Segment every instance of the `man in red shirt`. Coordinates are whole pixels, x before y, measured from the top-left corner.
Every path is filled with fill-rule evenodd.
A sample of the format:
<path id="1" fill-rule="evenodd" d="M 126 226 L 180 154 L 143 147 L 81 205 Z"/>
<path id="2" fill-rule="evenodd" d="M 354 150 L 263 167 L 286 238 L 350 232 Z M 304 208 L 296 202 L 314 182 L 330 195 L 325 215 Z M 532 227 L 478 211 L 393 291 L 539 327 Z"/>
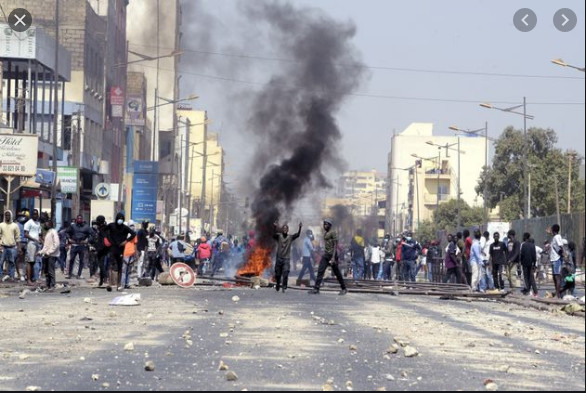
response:
<path id="1" fill-rule="evenodd" d="M 200 243 L 197 249 L 197 257 L 199 260 L 199 274 L 205 274 L 205 273 L 209 267 L 209 263 L 212 255 L 212 250 L 210 245 L 207 241 L 207 239 L 205 236 L 200 239 Z"/>

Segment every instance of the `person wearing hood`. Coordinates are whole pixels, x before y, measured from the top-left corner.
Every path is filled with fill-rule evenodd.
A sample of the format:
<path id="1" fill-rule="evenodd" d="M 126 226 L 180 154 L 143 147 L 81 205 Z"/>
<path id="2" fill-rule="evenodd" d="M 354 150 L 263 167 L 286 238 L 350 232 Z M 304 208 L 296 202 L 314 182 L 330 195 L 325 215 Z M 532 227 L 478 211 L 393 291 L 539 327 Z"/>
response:
<path id="1" fill-rule="evenodd" d="M 324 253 L 321 259 L 315 284 L 313 289 L 308 293 L 314 295 L 319 294 L 324 275 L 328 267 L 330 266 L 341 287 L 340 296 L 343 296 L 347 294 L 347 290 L 344 279 L 339 267 L 339 259 L 337 254 L 338 238 L 337 232 L 332 230 L 333 224 L 330 219 L 325 219 L 323 223 L 323 228 L 325 232 L 324 239 L 325 246 L 324 247 Z"/>
<path id="2" fill-rule="evenodd" d="M 136 233 L 126 225 L 124 225 L 125 217 L 123 213 L 119 212 L 116 216 L 114 223 L 110 223 L 107 228 L 107 239 L 111 245 L 110 252 L 110 258 L 108 270 L 109 272 L 109 283 L 106 291 L 111 292 L 113 286 L 120 290 L 121 290 L 121 284 L 123 260 L 123 254 L 126 243 L 135 239 Z"/>
<path id="3" fill-rule="evenodd" d="M 4 282 L 8 279 L 14 280 L 15 274 L 17 251 L 17 246 L 20 239 L 20 230 L 17 224 L 12 221 L 12 212 L 8 210 L 4 214 L 4 219 L 2 223 L 0 223 L 0 243 L 2 246 L 2 253 L 0 259 L 0 277 L 2 277 L 4 263 L 7 263 L 8 273 L 3 279 Z"/>
<path id="4" fill-rule="evenodd" d="M 98 215 L 95 220 L 97 236 L 94 246 L 97 256 L 99 272 L 99 282 L 98 287 L 102 287 L 102 286 L 107 280 L 107 257 L 110 252 L 110 248 L 111 244 L 107 238 L 108 234 L 108 226 L 105 219 L 104 215 Z"/>

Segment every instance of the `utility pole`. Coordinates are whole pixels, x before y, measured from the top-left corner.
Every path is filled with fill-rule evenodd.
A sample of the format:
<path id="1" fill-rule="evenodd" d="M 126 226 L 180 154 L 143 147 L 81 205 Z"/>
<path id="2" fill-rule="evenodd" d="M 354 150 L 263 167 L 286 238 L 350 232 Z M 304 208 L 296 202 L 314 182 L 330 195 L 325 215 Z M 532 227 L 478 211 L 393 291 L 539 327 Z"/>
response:
<path id="1" fill-rule="evenodd" d="M 440 200 L 440 182 L 441 162 L 441 147 L 438 147 L 438 159 L 437 178 L 437 195 L 436 210 L 436 214 L 437 214 L 439 210 Z"/>
<path id="2" fill-rule="evenodd" d="M 56 24 L 55 29 L 55 53 L 54 76 L 54 110 L 53 127 L 52 150 L 52 170 L 56 177 L 57 171 L 57 137 L 58 115 L 58 94 L 59 74 L 58 70 L 59 58 L 59 27 L 60 29 L 59 21 L 60 17 L 59 9 L 60 1 L 56 0 L 55 17 Z M 55 177 L 51 189 L 51 217 L 54 221 L 56 218 L 56 201 L 57 183 Z"/>
<path id="3" fill-rule="evenodd" d="M 572 165 L 573 161 L 577 155 L 577 153 L 575 152 L 569 152 L 568 155 L 568 190 L 567 209 L 567 213 L 570 214 L 571 212 L 571 190 L 572 170 Z"/>
<path id="4" fill-rule="evenodd" d="M 203 139 L 203 155 L 202 159 L 203 163 L 202 168 L 202 183 L 200 203 L 201 203 L 200 213 L 201 217 L 201 229 L 202 235 L 205 231 L 205 221 L 204 219 L 206 203 L 206 178 L 207 172 L 206 174 L 207 160 L 207 128 L 204 124 Z M 210 224 L 210 234 L 211 232 L 211 222 Z"/>
<path id="5" fill-rule="evenodd" d="M 555 195 L 556 201 L 556 209 L 557 223 L 561 225 L 560 205 L 559 194 L 559 188 L 558 181 L 557 177 L 554 176 Z"/>
<path id="6" fill-rule="evenodd" d="M 529 210 L 528 196 L 528 192 L 527 159 L 527 152 L 529 145 L 527 138 L 527 122 L 526 101 L 526 97 L 523 97 L 523 113 L 524 123 L 523 146 L 523 163 L 524 181 L 523 196 L 525 199 L 524 207 L 525 206 L 524 218 L 531 218 L 531 214 Z"/>
<path id="7" fill-rule="evenodd" d="M 458 172 L 457 177 L 458 175 L 457 184 L 457 190 L 458 194 L 457 201 L 458 205 L 457 214 L 457 223 L 458 231 L 461 227 L 461 179 L 460 181 L 461 173 L 461 157 L 460 159 L 461 153 L 461 147 L 460 143 L 461 139 L 462 138 L 458 137 Z"/>
<path id="8" fill-rule="evenodd" d="M 214 215 L 214 181 L 215 171 L 216 170 L 212 169 L 211 186 L 211 190 L 210 209 L 210 234 L 212 231 Z"/>
<path id="9" fill-rule="evenodd" d="M 488 219 L 487 196 L 487 185 L 486 178 L 484 182 L 483 197 L 483 210 L 484 224 L 488 226 Z M 489 155 L 488 148 L 488 122 L 485 122 L 485 128 L 484 132 L 485 140 L 485 171 L 488 171 L 488 153 Z"/>

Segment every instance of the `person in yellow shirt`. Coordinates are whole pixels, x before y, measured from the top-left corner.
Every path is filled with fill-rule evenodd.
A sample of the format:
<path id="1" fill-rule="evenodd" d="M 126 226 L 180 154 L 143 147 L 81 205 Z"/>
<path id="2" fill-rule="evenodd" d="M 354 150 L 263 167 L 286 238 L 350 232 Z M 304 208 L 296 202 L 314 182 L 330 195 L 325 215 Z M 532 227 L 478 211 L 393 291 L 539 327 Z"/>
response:
<path id="1" fill-rule="evenodd" d="M 3 266 L 6 261 L 7 265 L 8 273 L 2 280 L 5 281 L 9 279 L 14 280 L 15 276 L 15 264 L 18 251 L 17 247 L 17 243 L 20 239 L 20 230 L 17 224 L 12 221 L 12 212 L 8 210 L 4 214 L 4 221 L 0 225 L 0 243 L 2 247 L 2 253 L 0 259 L 0 278 L 3 274 Z"/>

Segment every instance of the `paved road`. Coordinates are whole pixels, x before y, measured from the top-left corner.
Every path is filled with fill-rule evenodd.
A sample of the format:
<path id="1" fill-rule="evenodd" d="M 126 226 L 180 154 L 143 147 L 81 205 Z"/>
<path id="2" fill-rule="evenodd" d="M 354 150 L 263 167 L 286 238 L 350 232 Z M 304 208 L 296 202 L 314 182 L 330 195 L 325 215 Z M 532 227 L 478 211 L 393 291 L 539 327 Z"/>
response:
<path id="1" fill-rule="evenodd" d="M 0 324 L 3 333 L 0 339 L 0 390 L 22 390 L 31 385 L 48 390 L 322 390 L 329 380 L 332 390 L 460 390 L 485 390 L 484 380 L 493 380 L 500 390 L 585 390 L 585 326 L 583 318 L 545 312 L 494 302 L 448 301 L 425 297 L 350 294 L 344 298 L 327 292 L 314 297 L 300 291 L 277 293 L 272 289 L 246 289 L 151 287 L 131 290 L 142 295 L 142 305 L 134 307 L 114 307 L 107 305 L 116 295 L 99 289 L 77 288 L 70 295 L 30 293 L 23 300 L 5 291 L 0 293 Z M 402 348 L 395 354 L 388 354 L 387 349 L 397 341 L 415 347 L 421 356 L 407 359 Z M 217 370 L 221 361 L 237 374 L 238 381 L 226 381 L 226 371 Z M 146 372 L 143 367 L 148 359 L 155 363 L 155 372 Z M 132 342 L 135 351 L 125 351 L 124 346 Z"/>

